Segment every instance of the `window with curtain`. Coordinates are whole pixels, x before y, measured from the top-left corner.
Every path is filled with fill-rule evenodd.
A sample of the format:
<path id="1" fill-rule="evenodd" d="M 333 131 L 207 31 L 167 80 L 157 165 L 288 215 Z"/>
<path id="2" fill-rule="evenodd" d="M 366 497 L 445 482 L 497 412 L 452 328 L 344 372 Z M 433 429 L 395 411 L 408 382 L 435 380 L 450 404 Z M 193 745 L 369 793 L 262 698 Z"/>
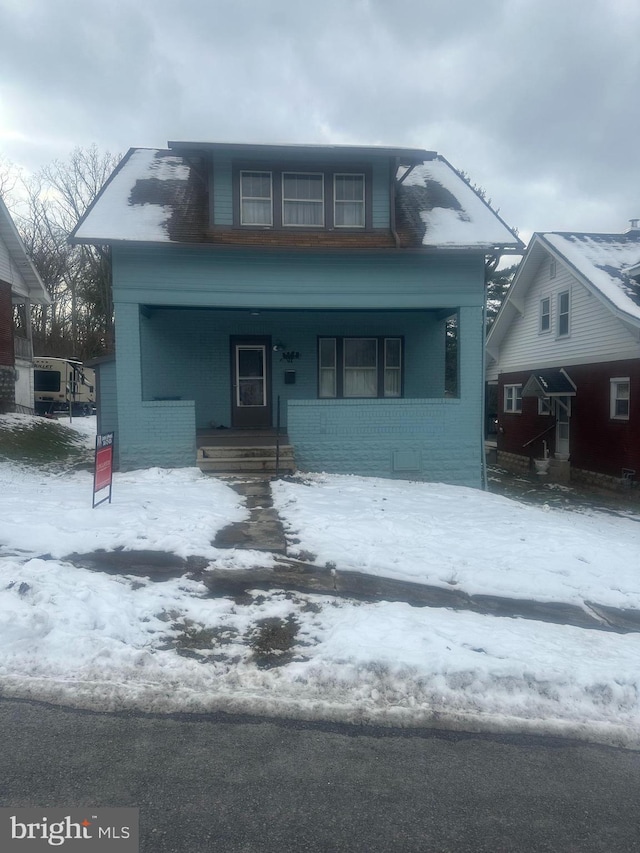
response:
<path id="1" fill-rule="evenodd" d="M 365 227 L 365 180 L 363 174 L 335 174 L 334 179 L 334 223 L 336 227 Z"/>
<path id="2" fill-rule="evenodd" d="M 272 201 L 272 177 L 271 172 L 242 171 L 240 175 L 240 193 L 241 225 L 258 225 L 271 226 L 273 222 Z"/>
<path id="3" fill-rule="evenodd" d="M 282 177 L 283 225 L 288 226 L 313 226 L 322 227 L 324 223 L 324 176 L 320 173 L 301 173 L 283 172 Z"/>
<path id="4" fill-rule="evenodd" d="M 318 365 L 319 372 L 318 391 L 320 397 L 329 398 L 357 398 L 402 397 L 402 337 L 331 337 L 319 338 Z"/>

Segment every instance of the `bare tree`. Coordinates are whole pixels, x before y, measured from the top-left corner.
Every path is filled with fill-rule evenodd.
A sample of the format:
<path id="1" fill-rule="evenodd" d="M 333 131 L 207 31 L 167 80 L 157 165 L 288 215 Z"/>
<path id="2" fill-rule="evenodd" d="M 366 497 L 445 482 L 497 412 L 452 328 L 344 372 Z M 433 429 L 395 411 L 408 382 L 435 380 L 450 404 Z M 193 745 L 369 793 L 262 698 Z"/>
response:
<path id="1" fill-rule="evenodd" d="M 34 176 L 26 178 L 8 162 L 0 160 L 0 190 L 5 190 L 12 204 L 12 211 L 28 252 L 40 274 L 53 300 L 52 306 L 34 306 L 32 318 L 35 348 L 38 355 L 74 357 L 84 360 L 107 352 L 113 348 L 113 307 L 111 289 L 111 261 L 108 247 L 70 246 L 67 241 L 72 229 L 94 199 L 120 159 L 108 153 L 101 153 L 95 145 L 88 149 L 76 148 L 67 161 L 56 160 Z"/>

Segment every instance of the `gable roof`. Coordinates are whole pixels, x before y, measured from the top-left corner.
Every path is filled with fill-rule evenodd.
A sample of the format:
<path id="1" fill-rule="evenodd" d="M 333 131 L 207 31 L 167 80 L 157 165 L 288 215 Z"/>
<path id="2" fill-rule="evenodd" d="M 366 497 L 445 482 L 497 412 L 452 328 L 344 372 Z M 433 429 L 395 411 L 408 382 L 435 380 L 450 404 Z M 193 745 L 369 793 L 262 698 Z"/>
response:
<path id="1" fill-rule="evenodd" d="M 565 264 L 577 279 L 615 315 L 635 326 L 640 328 L 640 283 L 633 277 L 638 275 L 640 263 L 640 232 L 635 230 L 619 234 L 607 234 L 576 232 L 538 232 L 534 234 L 505 299 L 487 337 L 487 349 L 491 354 L 495 353 L 503 339 L 515 315 L 521 311 L 526 293 L 533 281 L 543 259 L 550 256 Z"/>
<path id="2" fill-rule="evenodd" d="M 26 296 L 35 303 L 47 305 L 51 304 L 51 299 L 41 278 L 33 263 L 28 256 L 23 242 L 12 218 L 4 202 L 0 196 L 0 239 L 6 246 L 13 264 L 21 278 L 21 282 L 16 280 L 8 282 L 12 285 L 12 292 L 17 295 Z"/>
<path id="3" fill-rule="evenodd" d="M 396 226 L 401 246 L 414 248 L 465 249 L 471 248 L 488 252 L 498 248 L 518 251 L 524 246 L 517 237 L 447 161 L 432 152 L 413 149 L 373 148 L 350 146 L 234 146 L 223 144 L 170 143 L 171 149 L 130 149 L 72 232 L 70 240 L 77 243 L 148 242 L 207 242 L 212 239 L 209 232 L 207 182 L 209 151 L 232 151 L 247 154 L 259 150 L 263 155 L 273 150 L 282 156 L 286 151 L 332 157 L 377 156 L 390 158 L 404 166 L 398 172 L 404 180 L 397 184 Z"/>

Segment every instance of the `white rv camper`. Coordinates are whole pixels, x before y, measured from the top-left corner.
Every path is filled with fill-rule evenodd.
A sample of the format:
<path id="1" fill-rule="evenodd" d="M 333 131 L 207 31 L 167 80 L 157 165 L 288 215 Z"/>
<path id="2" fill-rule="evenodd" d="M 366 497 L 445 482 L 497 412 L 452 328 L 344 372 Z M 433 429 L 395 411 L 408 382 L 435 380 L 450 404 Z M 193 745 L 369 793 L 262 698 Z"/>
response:
<path id="1" fill-rule="evenodd" d="M 87 415 L 95 412 L 95 374 L 92 369 L 83 367 L 82 363 L 76 360 L 50 357 L 34 357 L 34 408 L 37 414 L 54 414 L 60 412 L 70 412 L 74 415 Z"/>

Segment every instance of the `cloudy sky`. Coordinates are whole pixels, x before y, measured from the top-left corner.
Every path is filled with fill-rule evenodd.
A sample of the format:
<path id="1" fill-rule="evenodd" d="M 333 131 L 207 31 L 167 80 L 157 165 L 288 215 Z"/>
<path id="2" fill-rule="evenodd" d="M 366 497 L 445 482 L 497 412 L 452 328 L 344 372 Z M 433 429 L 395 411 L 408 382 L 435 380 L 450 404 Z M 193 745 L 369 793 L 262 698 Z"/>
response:
<path id="1" fill-rule="evenodd" d="M 505 220 L 527 238 L 533 230 L 623 231 L 631 217 L 640 217 L 640 0 L 255 0 L 0 0 L 0 156 L 31 171 L 92 142 L 113 153 L 123 153 L 131 146 L 164 147 L 168 140 L 349 143 L 409 146 L 437 150 L 485 189 Z"/>

